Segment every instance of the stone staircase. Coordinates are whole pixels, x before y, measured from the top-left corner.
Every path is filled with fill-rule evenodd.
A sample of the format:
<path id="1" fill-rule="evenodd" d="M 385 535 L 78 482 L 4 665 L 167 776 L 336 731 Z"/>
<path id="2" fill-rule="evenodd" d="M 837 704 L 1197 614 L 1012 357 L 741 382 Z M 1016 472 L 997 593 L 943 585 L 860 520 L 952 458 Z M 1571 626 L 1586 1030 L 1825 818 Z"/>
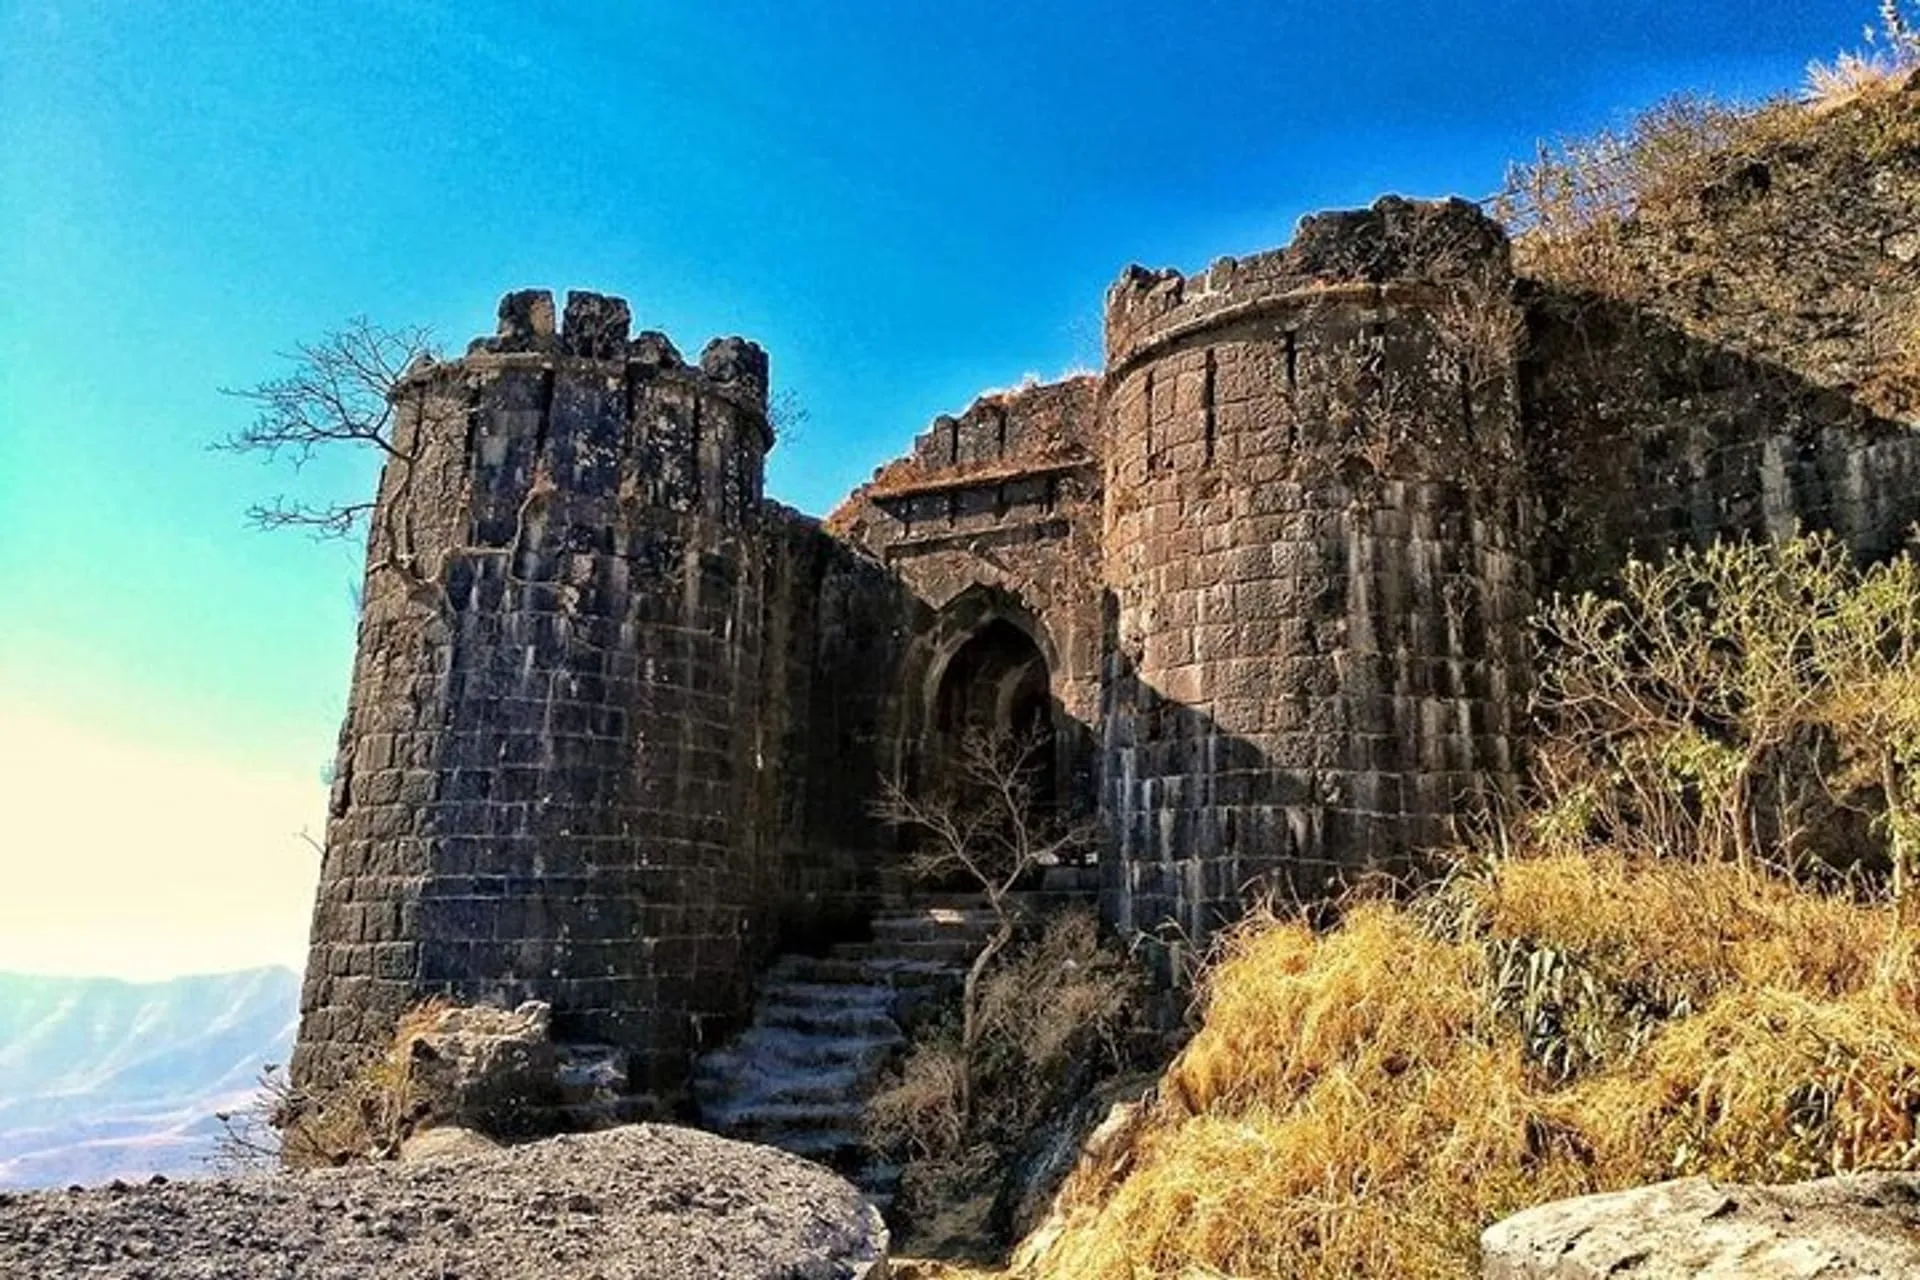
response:
<path id="1" fill-rule="evenodd" d="M 727 1136 L 763 1143 L 827 1164 L 852 1177 L 884 1210 L 890 1203 L 899 1171 L 871 1159 L 863 1139 L 863 1108 L 889 1066 L 907 1047 L 907 1031 L 918 1017 L 956 1000 L 967 968 L 993 932 L 995 918 L 983 894 L 899 893 L 888 895 L 873 918 L 871 940 L 839 943 L 820 955 L 782 954 L 764 974 L 750 1025 L 736 1040 L 696 1062 L 691 1086 L 702 1126 Z"/>

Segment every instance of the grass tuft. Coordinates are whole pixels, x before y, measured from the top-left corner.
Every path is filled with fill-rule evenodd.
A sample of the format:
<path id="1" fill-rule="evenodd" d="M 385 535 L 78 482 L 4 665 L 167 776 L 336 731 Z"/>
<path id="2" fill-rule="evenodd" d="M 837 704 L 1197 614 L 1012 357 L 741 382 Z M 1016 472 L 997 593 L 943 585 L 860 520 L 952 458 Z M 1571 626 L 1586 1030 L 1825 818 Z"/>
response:
<path id="1" fill-rule="evenodd" d="M 1763 871 L 1676 861 L 1564 855 L 1509 858 L 1411 903 L 1358 902 L 1333 931 L 1317 936 L 1301 922 L 1269 918 L 1248 923 L 1206 981 L 1203 1028 L 1169 1072 L 1124 1178 L 1070 1182 L 1062 1201 L 1069 1227 L 1035 1263 L 1035 1276 L 1085 1279 L 1182 1274 L 1446 1277 L 1477 1275 L 1479 1229 L 1531 1203 L 1697 1172 L 1744 1180 L 1784 1180 L 1867 1166 L 1920 1168 L 1920 1020 L 1914 938 L 1892 906 L 1828 898 Z M 1555 1056 L 1547 1042 L 1576 1032 L 1591 1038 L 1586 1054 Z M 1514 947 L 1563 962 L 1512 966 Z"/>

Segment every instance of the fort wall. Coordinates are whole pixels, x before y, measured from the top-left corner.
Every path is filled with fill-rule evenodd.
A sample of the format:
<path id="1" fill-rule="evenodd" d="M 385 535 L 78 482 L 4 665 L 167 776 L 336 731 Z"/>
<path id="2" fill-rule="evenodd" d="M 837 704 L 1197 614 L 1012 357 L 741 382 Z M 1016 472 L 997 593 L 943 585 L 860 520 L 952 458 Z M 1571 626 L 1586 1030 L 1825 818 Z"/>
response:
<path id="1" fill-rule="evenodd" d="M 1832 527 L 1868 558 L 1898 549 L 1920 511 L 1920 365 L 1906 341 L 1920 316 L 1920 160 L 1885 159 L 1868 179 L 1845 148 L 1754 162 L 1703 193 L 1700 217 L 1636 230 L 1635 251 L 1657 265 L 1637 295 L 1604 297 L 1514 278 L 1506 237 L 1470 204 L 1397 201 L 1305 220 L 1291 246 L 1184 275 L 1130 268 L 1107 295 L 1105 372 L 990 394 L 930 427 L 823 522 L 764 501 L 767 363 L 757 346 L 730 338 L 687 363 L 660 334 L 630 335 L 625 303 L 592 295 L 508 295 L 498 336 L 407 375 L 396 394 L 396 455 L 382 476 L 349 713 L 343 729 L 294 1075 L 307 1084 L 339 1075 L 421 997 L 553 1002 L 560 1036 L 626 1048 L 636 1088 L 672 1092 L 691 1051 L 726 1032 L 769 949 L 856 930 L 901 851 L 871 810 L 883 779 L 928 789 L 962 728 L 1044 722 L 1052 735 L 1051 798 L 1100 819 L 1103 913 L 1119 930 L 1199 944 L 1264 894 L 1312 902 L 1371 872 L 1403 873 L 1517 780 L 1533 611 L 1549 592 L 1604 584 L 1624 559 L 1721 537 Z M 1754 250 L 1822 219 L 1813 250 Z"/>
<path id="2" fill-rule="evenodd" d="M 630 339 L 624 302 L 572 293 L 559 326 L 546 293 L 521 293 L 503 301 L 499 336 L 476 343 L 464 359 L 415 369 L 396 392 L 396 450 L 382 478 L 352 697 L 340 747 L 294 1074 L 305 1082 L 338 1074 L 365 1045 L 381 1041 L 401 1007 L 433 993 L 510 1005 L 529 997 L 551 1001 L 562 1037 L 626 1047 L 637 1086 L 675 1081 L 707 1024 L 725 1024 L 744 1004 L 774 885 L 755 815 L 776 802 L 762 773 L 780 699 L 766 697 L 762 461 L 768 446 L 765 355 L 741 340 L 717 341 L 691 366 L 657 333 Z"/>
<path id="3" fill-rule="evenodd" d="M 1311 900 L 1369 870 L 1407 871 L 1415 851 L 1446 839 L 1451 821 L 1513 782 L 1516 716 L 1525 690 L 1525 621 L 1534 601 L 1527 559 L 1531 511 L 1518 466 L 1513 372 L 1519 320 L 1511 305 L 1504 236 L 1470 206 L 1384 202 L 1367 212 L 1308 220 L 1292 249 L 1221 264 L 1197 278 L 1132 270 L 1109 292 L 1105 549 L 1113 628 L 1103 720 L 1108 912 L 1122 929 L 1154 930 L 1171 921 L 1188 940 L 1202 941 L 1264 891 Z"/>
<path id="4" fill-rule="evenodd" d="M 1096 801 L 1094 738 L 1101 680 L 1099 379 L 1082 376 L 984 395 L 959 416 L 941 416 L 914 440 L 911 451 L 849 497 L 827 522 L 839 537 L 864 551 L 910 594 L 919 607 L 900 620 L 910 638 L 892 677 L 897 703 L 891 772 L 910 781 L 928 776 L 938 752 L 940 692 L 962 647 L 998 621 L 1029 637 L 1047 667 L 1059 801 L 1071 810 L 1090 814 Z"/>

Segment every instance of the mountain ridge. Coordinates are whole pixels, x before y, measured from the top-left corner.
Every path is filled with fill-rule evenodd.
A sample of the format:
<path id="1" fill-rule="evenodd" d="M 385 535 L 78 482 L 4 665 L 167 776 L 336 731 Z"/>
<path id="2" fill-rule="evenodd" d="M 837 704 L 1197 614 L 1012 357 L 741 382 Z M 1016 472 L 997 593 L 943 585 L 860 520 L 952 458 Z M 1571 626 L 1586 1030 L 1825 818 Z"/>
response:
<path id="1" fill-rule="evenodd" d="M 218 1113 L 244 1106 L 256 1096 L 262 1069 L 285 1062 L 297 1018 L 298 974 L 289 968 L 270 966 L 224 973 L 191 975 L 156 981 L 0 973 L 0 1189 L 206 1173 L 221 1129 Z"/>

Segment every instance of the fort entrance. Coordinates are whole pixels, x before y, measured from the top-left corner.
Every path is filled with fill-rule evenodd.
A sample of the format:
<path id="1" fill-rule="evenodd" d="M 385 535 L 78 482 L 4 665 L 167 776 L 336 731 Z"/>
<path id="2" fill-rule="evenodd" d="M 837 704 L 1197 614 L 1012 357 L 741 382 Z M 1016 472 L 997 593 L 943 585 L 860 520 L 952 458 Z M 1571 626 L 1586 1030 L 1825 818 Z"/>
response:
<path id="1" fill-rule="evenodd" d="M 1019 743 L 1023 749 L 1022 768 L 1029 770 L 1033 795 L 1040 810 L 1051 811 L 1057 807 L 1056 739 L 1049 667 L 1041 648 L 1025 630 L 1003 617 L 986 622 L 954 651 L 939 675 L 931 710 L 924 781 L 936 790 L 964 785 L 962 762 L 970 740 Z"/>

